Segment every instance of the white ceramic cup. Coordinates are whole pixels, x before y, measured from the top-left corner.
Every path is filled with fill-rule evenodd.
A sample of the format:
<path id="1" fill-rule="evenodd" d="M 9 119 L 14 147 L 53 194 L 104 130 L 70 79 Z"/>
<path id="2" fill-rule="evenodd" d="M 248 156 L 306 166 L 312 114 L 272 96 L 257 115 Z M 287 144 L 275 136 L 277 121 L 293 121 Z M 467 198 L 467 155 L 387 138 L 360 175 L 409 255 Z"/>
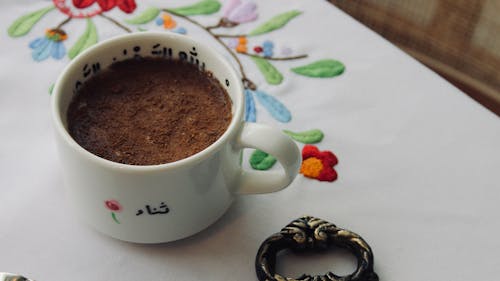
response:
<path id="1" fill-rule="evenodd" d="M 64 70 L 58 79 L 52 94 L 52 111 L 66 192 L 70 203 L 80 217 L 100 232 L 122 240 L 141 243 L 158 243 L 176 240 L 195 234 L 215 222 L 228 208 L 236 195 L 275 192 L 289 185 L 297 175 L 300 164 L 300 153 L 294 142 L 280 131 L 263 125 L 244 122 L 244 97 L 241 79 L 230 64 L 212 48 L 185 36 L 168 33 L 145 32 L 116 37 L 102 42 L 90 48 L 75 58 Z M 199 153 L 175 162 L 159 165 L 137 166 L 118 163 L 101 158 L 89 152 L 76 143 L 68 133 L 66 116 L 69 104 L 73 96 L 84 81 L 116 61 L 150 56 L 185 60 L 213 73 L 227 91 L 232 101 L 232 121 L 223 135 L 214 143 Z M 242 148 L 258 148 L 276 157 L 283 167 L 283 171 L 252 171 L 241 168 Z"/>

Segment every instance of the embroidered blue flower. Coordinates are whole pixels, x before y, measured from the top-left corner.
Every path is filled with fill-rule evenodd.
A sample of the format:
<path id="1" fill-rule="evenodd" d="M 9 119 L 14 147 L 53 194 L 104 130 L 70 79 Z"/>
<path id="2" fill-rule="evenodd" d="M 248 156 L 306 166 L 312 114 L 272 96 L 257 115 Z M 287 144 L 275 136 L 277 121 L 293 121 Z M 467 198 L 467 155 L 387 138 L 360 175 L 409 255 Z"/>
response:
<path id="1" fill-rule="evenodd" d="M 156 25 L 161 26 L 164 24 L 164 21 L 162 17 L 157 17 L 155 21 Z"/>
<path id="2" fill-rule="evenodd" d="M 262 47 L 263 45 L 264 56 L 267 57 L 271 57 L 273 56 L 273 52 L 274 44 L 272 41 L 268 40 L 267 40 L 263 42 Z"/>
<path id="3" fill-rule="evenodd" d="M 178 27 L 174 29 L 173 28 L 172 32 L 180 34 L 186 34 L 187 32 L 187 30 L 183 27 Z"/>
<path id="4" fill-rule="evenodd" d="M 30 42 L 29 46 L 32 50 L 32 58 L 36 61 L 42 61 L 46 59 L 50 56 L 55 59 L 61 59 L 65 56 L 66 52 L 65 46 L 62 41 L 67 40 L 67 35 L 63 30 L 59 29 L 48 29 L 43 37 L 36 38 L 36 39 Z"/>

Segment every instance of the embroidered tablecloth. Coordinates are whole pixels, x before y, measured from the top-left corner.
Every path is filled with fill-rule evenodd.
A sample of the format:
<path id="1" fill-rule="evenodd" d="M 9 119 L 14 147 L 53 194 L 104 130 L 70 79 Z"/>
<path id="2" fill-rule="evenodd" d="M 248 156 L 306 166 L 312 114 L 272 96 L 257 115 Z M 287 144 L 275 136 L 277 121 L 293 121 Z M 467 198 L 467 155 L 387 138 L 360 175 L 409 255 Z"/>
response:
<path id="1" fill-rule="evenodd" d="M 491 280 L 500 274 L 500 239 L 495 238 L 500 231 L 500 123 L 498 118 L 432 72 L 325 1 L 201 1 L 21 0 L 3 4 L 1 9 L 0 80 L 2 91 L 0 98 L 0 271 L 17 272 L 38 280 L 255 280 L 254 261 L 258 247 L 263 240 L 297 217 L 308 214 L 330 221 L 361 234 L 374 250 L 376 271 L 382 280 Z M 65 200 L 50 114 L 50 90 L 63 67 L 83 50 L 103 39 L 129 32 L 146 32 L 150 30 L 182 33 L 212 45 L 231 61 L 244 77 L 247 103 L 246 120 L 273 125 L 291 135 L 303 151 L 302 172 L 288 189 L 272 194 L 239 197 L 226 215 L 214 225 L 193 237 L 169 244 L 141 245 L 122 242 L 100 234 L 77 221 Z M 278 272 L 288 276 L 298 276 L 302 273 L 319 274 L 332 270 L 341 275 L 354 270 L 353 260 L 345 253 L 303 257 L 285 255 L 278 264 Z M 271 156 L 261 152 L 247 151 L 244 161 L 246 169 L 278 169 Z"/>

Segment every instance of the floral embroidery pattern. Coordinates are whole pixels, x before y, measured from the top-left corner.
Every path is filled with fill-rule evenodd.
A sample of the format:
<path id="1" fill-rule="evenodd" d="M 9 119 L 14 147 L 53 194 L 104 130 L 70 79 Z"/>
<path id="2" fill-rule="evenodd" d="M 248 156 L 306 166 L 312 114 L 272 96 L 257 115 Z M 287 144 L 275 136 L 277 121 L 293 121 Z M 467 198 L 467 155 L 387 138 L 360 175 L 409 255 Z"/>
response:
<path id="1" fill-rule="evenodd" d="M 71 1 L 61 0 L 52 0 L 53 5 L 22 16 L 12 23 L 8 30 L 8 34 L 12 37 L 18 37 L 26 35 L 41 18 L 51 11 L 57 10 L 68 17 L 55 27 L 47 29 L 45 35 L 30 42 L 29 46 L 32 50 L 32 56 L 35 61 L 42 61 L 50 57 L 58 60 L 63 58 L 66 54 L 66 48 L 63 43 L 68 37 L 66 32 L 62 27 L 74 19 L 87 19 L 87 28 L 68 53 L 69 58 L 73 58 L 84 50 L 97 42 L 97 32 L 94 24 L 91 19 L 92 17 L 99 16 L 104 18 L 128 32 L 132 31 L 114 19 L 104 13 L 117 7 L 122 11 L 126 13 L 131 13 L 137 8 L 135 0 L 75 0 Z"/>
<path id="2" fill-rule="evenodd" d="M 177 26 L 177 22 L 172 18 L 172 16 L 167 13 L 163 13 L 161 16 L 157 18 L 155 22 L 159 26 L 163 26 L 164 29 L 170 30 L 173 32 L 181 34 L 186 34 L 187 32 L 186 28 Z"/>
<path id="3" fill-rule="evenodd" d="M 330 151 L 320 151 L 316 146 L 312 145 L 305 145 L 302 151 L 302 155 L 303 161 L 300 169 L 300 173 L 307 177 L 316 179 L 320 181 L 329 181 L 331 182 L 337 179 L 337 174 L 333 167 L 338 163 L 337 157 Z"/>
<path id="4" fill-rule="evenodd" d="M 317 129 L 301 132 L 294 132 L 287 130 L 282 131 L 293 139 L 299 142 L 307 144 L 319 143 L 323 139 L 324 135 L 322 131 Z"/>
<path id="5" fill-rule="evenodd" d="M 124 21 L 129 24 L 138 26 L 138 30 L 144 30 L 141 26 L 154 20 L 156 24 L 167 30 L 183 34 L 187 32 L 186 28 L 178 25 L 174 17 L 182 18 L 203 29 L 227 50 L 238 65 L 245 89 L 245 93 L 249 106 L 247 106 L 246 121 L 255 122 L 257 118 L 255 100 L 261 103 L 274 119 L 280 122 L 290 122 L 292 115 L 283 103 L 274 97 L 263 91 L 258 89 L 257 85 L 250 80 L 238 55 L 250 56 L 269 85 L 274 85 L 280 84 L 284 78 L 283 74 L 272 65 L 271 61 L 296 60 L 307 58 L 306 54 L 291 56 L 292 50 L 286 46 L 282 47 L 282 56 L 275 56 L 274 43 L 268 39 L 259 44 L 253 44 L 249 47 L 251 37 L 266 34 L 284 27 L 302 12 L 294 10 L 279 14 L 269 19 L 246 34 L 223 34 L 213 32 L 220 27 L 229 28 L 254 21 L 258 18 L 257 5 L 252 1 L 228 0 L 223 7 L 217 0 L 203 0 L 191 5 L 174 8 L 168 8 L 148 7 L 139 14 Z M 44 36 L 34 39 L 29 46 L 32 50 L 32 56 L 35 61 L 43 61 L 50 57 L 54 59 L 61 59 L 67 54 L 70 60 L 98 41 L 96 28 L 91 18 L 98 16 L 107 20 L 127 32 L 133 32 L 130 28 L 105 14 L 115 8 L 129 14 L 135 11 L 137 7 L 135 0 L 53 0 L 53 5 L 20 17 L 8 29 L 10 37 L 24 36 L 47 13 L 56 10 L 68 16 L 65 20 L 53 28 L 49 28 Z M 333 77 L 343 72 L 343 65 L 338 61 L 326 59 L 303 66 L 291 68 L 294 73 L 310 77 Z M 63 26 L 74 19 L 87 19 L 87 28 L 67 53 L 64 43 L 68 36 Z M 217 24 L 210 26 L 204 26 L 189 16 L 195 15 L 206 15 L 218 12 L 222 8 L 222 15 Z"/>
<path id="6" fill-rule="evenodd" d="M 136 6 L 135 0 L 73 0 L 72 2 L 76 8 L 81 9 L 87 8 L 97 2 L 101 11 L 109 11 L 115 7 L 119 7 L 119 9 L 126 13 L 131 13 L 135 10 Z M 68 15 L 72 12 L 65 6 L 65 1 L 61 0 L 55 0 L 54 3 L 59 6 L 58 8 L 64 12 L 69 12 Z"/>
<path id="7" fill-rule="evenodd" d="M 111 216 L 115 223 L 120 224 L 120 221 L 117 219 L 116 214 L 117 213 L 122 211 L 123 209 L 120 203 L 116 200 L 110 199 L 112 200 L 106 200 L 104 203 L 105 207 L 109 210 L 111 211 Z"/>
<path id="8" fill-rule="evenodd" d="M 295 141 L 306 144 L 303 148 L 302 153 L 302 161 L 300 172 L 302 174 L 306 177 L 322 181 L 327 181 L 331 182 L 337 179 L 337 173 L 333 168 L 338 162 L 337 157 L 330 151 L 326 151 L 320 152 L 316 146 L 310 145 L 312 144 L 321 142 L 324 136 L 323 132 L 318 129 L 311 130 L 300 132 L 294 132 L 287 130 L 283 130 L 284 133 L 291 137 Z M 258 170 L 267 170 L 273 167 L 276 162 L 275 158 L 265 152 L 256 149 L 250 156 L 249 162 L 252 168 Z"/>
<path id="9" fill-rule="evenodd" d="M 293 61 L 307 59 L 307 54 L 294 54 L 291 48 L 277 44 L 269 38 L 263 38 L 257 42 L 254 38 L 261 38 L 286 26 L 292 20 L 301 15 L 302 11 L 294 10 L 286 11 L 268 19 L 246 34 L 220 33 L 214 31 L 222 28 L 228 30 L 239 25 L 255 21 L 259 18 L 257 4 L 251 0 L 226 0 L 223 6 L 218 0 L 202 0 L 190 5 L 171 8 L 147 7 L 132 17 L 124 20 L 126 24 L 134 26 L 140 31 L 146 30 L 143 25 L 153 22 L 159 27 L 167 31 L 187 34 L 187 29 L 179 24 L 176 19 L 180 18 L 202 29 L 227 51 L 237 64 L 245 90 L 246 109 L 244 118 L 248 122 L 257 122 L 256 102 L 260 103 L 275 120 L 285 123 L 291 121 L 292 115 L 285 105 L 274 96 L 262 90 L 249 78 L 239 57 L 244 56 L 250 57 L 269 85 L 279 85 L 286 77 L 273 65 L 273 61 Z M 66 19 L 54 27 L 48 28 L 45 34 L 32 40 L 29 45 L 34 60 L 40 62 L 51 57 L 58 60 L 67 56 L 71 59 L 98 42 L 97 29 L 93 21 L 94 16 L 100 17 L 129 33 L 133 30 L 105 13 L 116 8 L 127 14 L 135 13 L 137 6 L 135 0 L 52 0 L 52 5 L 24 15 L 15 20 L 8 29 L 9 36 L 18 37 L 26 35 L 41 18 L 53 11 L 58 11 L 66 15 Z M 345 66 L 339 61 L 329 58 L 290 68 L 292 74 L 317 78 L 330 78 L 344 73 Z M 86 29 L 67 52 L 65 44 L 68 34 L 63 28 L 71 20 L 86 20 Z M 315 143 L 321 141 L 323 134 L 313 130 L 294 135 L 287 133 L 297 141 L 304 143 Z M 259 161 L 254 161 L 252 167 L 263 170 L 268 169 L 276 162 L 272 156 L 254 152 Z M 192 18 L 193 15 L 210 15 L 221 11 L 221 16 L 214 25 L 206 26 Z M 307 162 L 314 163 L 313 159 Z"/>
<path id="10" fill-rule="evenodd" d="M 255 150 L 252 154 L 250 158 L 249 162 L 252 168 L 258 170 L 267 170 L 273 166 L 276 162 L 278 160 L 272 156 L 260 150 Z"/>
<path id="11" fill-rule="evenodd" d="M 35 61 L 41 61 L 46 59 L 50 56 L 56 59 L 60 59 L 65 56 L 66 50 L 62 42 L 67 39 L 67 35 L 63 30 L 59 29 L 48 29 L 45 34 L 45 36 L 37 38 L 30 42 L 29 46 L 32 50 L 32 56 Z"/>

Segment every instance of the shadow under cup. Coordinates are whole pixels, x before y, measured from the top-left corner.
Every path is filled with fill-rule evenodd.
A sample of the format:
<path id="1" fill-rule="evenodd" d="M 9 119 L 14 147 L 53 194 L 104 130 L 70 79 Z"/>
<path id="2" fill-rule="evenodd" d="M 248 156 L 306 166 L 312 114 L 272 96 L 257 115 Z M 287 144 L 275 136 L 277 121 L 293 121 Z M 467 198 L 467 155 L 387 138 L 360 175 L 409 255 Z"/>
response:
<path id="1" fill-rule="evenodd" d="M 116 238 L 127 241 L 143 243 L 156 243 L 172 241 L 189 236 L 202 230 L 214 222 L 228 209 L 234 198 L 231 188 L 236 185 L 241 168 L 241 149 L 231 144 L 243 125 L 244 101 L 242 82 L 232 66 L 219 54 L 212 49 L 183 35 L 147 32 L 116 37 L 102 42 L 88 49 L 73 60 L 61 74 L 55 86 L 52 96 L 52 107 L 61 167 L 68 201 L 81 219 L 99 231 Z M 232 120 L 223 135 L 216 141 L 200 152 L 175 162 L 158 165 L 135 166 L 113 162 L 90 153 L 75 142 L 68 132 L 66 116 L 69 105 L 73 97 L 86 80 L 115 62 L 135 58 L 139 59 L 149 57 L 183 60 L 198 66 L 202 70 L 211 72 L 228 94 L 232 102 Z"/>

